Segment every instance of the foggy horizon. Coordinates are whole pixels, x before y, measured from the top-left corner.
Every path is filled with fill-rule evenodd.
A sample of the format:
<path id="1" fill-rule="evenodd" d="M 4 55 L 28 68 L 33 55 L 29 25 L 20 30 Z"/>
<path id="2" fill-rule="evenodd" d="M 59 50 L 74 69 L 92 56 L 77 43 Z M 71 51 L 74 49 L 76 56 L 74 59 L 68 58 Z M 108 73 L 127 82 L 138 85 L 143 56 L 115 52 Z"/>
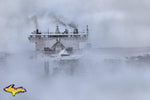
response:
<path id="1" fill-rule="evenodd" d="M 0 100 L 149 100 L 150 96 L 150 78 L 149 80 L 150 72 L 150 24 L 150 16 L 149 12 L 150 8 L 150 1 L 146 0 L 73 0 L 0 0 L 0 40 Z M 46 32 L 55 32 L 56 25 L 59 25 L 60 30 L 63 31 L 66 27 L 71 31 L 75 28 L 77 28 L 81 31 L 86 31 L 86 25 L 89 25 L 89 37 L 88 42 L 92 47 L 86 47 L 81 50 L 83 54 L 79 60 L 73 62 L 69 61 L 63 62 L 51 61 L 50 57 L 37 59 L 36 44 L 30 42 L 28 38 L 31 33 L 38 27 L 39 31 Z M 3 89 L 11 84 L 15 84 L 16 87 L 23 86 L 28 92 L 18 94 L 14 97 L 9 93 L 5 92 Z M 45 75 L 44 69 L 47 62 L 49 63 L 49 75 Z"/>
<path id="2" fill-rule="evenodd" d="M 37 0 L 13 0 L 15 1 L 2 0 L 0 5 L 0 9 L 1 13 L 0 18 L 1 24 L 0 22 L 1 30 L 0 28 L 1 33 L 0 35 L 2 39 L 0 41 L 1 50 L 13 49 L 13 44 L 15 48 L 24 49 L 21 45 L 30 45 L 29 49 L 31 50 L 32 46 L 28 42 L 27 38 L 30 33 L 35 30 L 35 26 L 33 21 L 31 17 L 37 14 L 39 23 L 39 29 L 42 31 L 47 31 L 49 28 L 49 31 L 54 31 L 56 24 L 48 15 L 49 13 L 53 16 L 60 16 L 75 23 L 81 31 L 85 29 L 86 25 L 89 25 L 91 43 L 95 45 L 95 44 L 99 47 L 149 47 L 150 39 L 150 34 L 149 23 L 150 21 L 149 16 L 150 16 L 148 12 L 150 8 L 149 7 L 150 2 L 146 0 L 141 1 L 137 0 L 132 1 L 128 0 L 124 1 L 120 0 L 95 0 L 91 1 L 81 0 L 80 1 L 76 0 L 59 0 L 51 1 L 47 0 L 43 1 Z M 60 26 L 60 28 L 64 26 Z"/>

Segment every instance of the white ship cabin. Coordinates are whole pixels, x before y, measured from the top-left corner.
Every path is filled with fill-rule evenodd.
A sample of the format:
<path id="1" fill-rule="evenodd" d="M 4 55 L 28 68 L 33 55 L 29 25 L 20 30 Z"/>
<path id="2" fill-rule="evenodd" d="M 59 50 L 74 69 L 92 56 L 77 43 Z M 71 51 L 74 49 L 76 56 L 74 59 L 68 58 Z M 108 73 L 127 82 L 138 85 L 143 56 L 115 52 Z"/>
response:
<path id="1" fill-rule="evenodd" d="M 86 41 L 88 38 L 88 25 L 86 31 L 87 32 L 79 32 L 79 31 L 76 27 L 73 32 L 69 32 L 69 31 L 70 30 L 66 29 L 62 32 L 59 31 L 59 27 L 57 25 L 56 27 L 56 31 L 54 32 L 41 32 L 37 29 L 29 35 L 28 40 L 29 38 L 30 42 L 36 43 L 35 44 L 36 51 L 41 51 L 55 53 L 59 53 L 60 51 L 65 49 L 71 52 L 74 50 L 76 50 L 80 49 L 79 44 L 80 46 L 80 42 L 86 42 Z"/>

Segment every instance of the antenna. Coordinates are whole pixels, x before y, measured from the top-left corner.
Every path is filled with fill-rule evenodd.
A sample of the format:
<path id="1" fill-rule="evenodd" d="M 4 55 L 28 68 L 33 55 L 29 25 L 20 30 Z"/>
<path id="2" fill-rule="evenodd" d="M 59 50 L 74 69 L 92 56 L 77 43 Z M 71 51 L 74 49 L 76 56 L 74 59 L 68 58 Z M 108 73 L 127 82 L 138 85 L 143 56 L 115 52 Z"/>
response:
<path id="1" fill-rule="evenodd" d="M 33 16 L 33 20 L 35 25 L 35 28 L 38 29 L 38 21 L 37 16 Z"/>
<path id="2" fill-rule="evenodd" d="M 37 22 L 35 23 L 36 27 L 35 25 L 36 29 L 38 29 L 38 23 Z"/>
<path id="3" fill-rule="evenodd" d="M 88 35 L 89 32 L 88 25 L 86 26 L 87 28 L 86 30 Z"/>
<path id="4" fill-rule="evenodd" d="M 59 27 L 57 24 L 56 29 L 55 33 L 57 34 L 60 34 Z"/>
<path id="5" fill-rule="evenodd" d="M 48 35 L 49 33 L 49 27 L 48 29 Z"/>

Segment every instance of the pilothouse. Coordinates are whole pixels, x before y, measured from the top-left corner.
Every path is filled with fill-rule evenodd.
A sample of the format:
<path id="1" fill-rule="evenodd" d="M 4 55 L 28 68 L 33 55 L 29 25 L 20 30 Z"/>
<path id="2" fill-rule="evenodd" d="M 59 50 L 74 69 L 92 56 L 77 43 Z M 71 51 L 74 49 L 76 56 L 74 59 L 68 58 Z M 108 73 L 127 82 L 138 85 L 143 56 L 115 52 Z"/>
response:
<path id="1" fill-rule="evenodd" d="M 75 28 L 73 32 L 69 32 L 69 31 L 70 30 L 66 29 L 62 32 L 60 32 L 59 26 L 56 26 L 56 31 L 54 32 L 40 32 L 39 29 L 37 29 L 29 35 L 28 39 L 33 43 L 35 43 L 35 47 L 37 52 L 37 54 L 41 55 L 41 54 L 47 57 L 60 57 L 62 58 L 64 56 L 68 56 L 70 57 L 76 54 L 80 51 L 80 43 L 82 42 L 86 42 L 88 38 L 88 26 L 87 24 L 86 32 L 81 32 L 77 29 L 79 28 Z M 63 54 L 64 53 L 66 54 Z"/>

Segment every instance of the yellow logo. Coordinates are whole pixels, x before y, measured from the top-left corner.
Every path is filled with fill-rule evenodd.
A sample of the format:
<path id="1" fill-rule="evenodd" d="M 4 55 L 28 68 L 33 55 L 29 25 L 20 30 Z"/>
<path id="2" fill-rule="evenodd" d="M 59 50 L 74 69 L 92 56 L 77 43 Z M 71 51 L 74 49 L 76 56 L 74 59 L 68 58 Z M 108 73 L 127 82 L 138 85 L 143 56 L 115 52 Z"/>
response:
<path id="1" fill-rule="evenodd" d="M 25 91 L 27 90 L 22 87 L 15 88 L 14 85 L 14 84 L 10 85 L 8 87 L 4 88 L 4 91 L 11 93 L 12 93 L 13 97 L 14 96 L 18 93 L 22 93 L 27 92 Z"/>

